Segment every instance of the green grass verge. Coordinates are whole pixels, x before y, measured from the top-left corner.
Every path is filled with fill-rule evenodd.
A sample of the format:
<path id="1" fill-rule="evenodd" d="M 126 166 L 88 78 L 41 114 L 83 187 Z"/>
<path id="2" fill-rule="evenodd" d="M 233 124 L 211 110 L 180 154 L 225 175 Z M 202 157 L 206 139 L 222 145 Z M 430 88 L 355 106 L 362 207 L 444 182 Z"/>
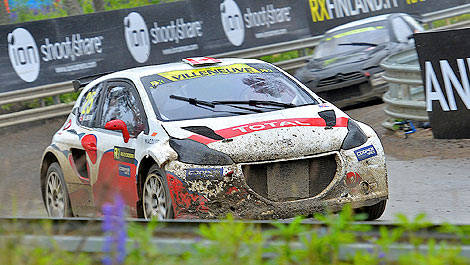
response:
<path id="1" fill-rule="evenodd" d="M 366 224 L 353 224 L 355 218 L 350 207 L 346 207 L 339 215 L 317 215 L 316 218 L 327 224 L 326 229 L 312 229 L 312 226 L 302 224 L 302 218 L 298 217 L 288 224 L 276 223 L 271 230 L 261 230 L 258 225 L 236 222 L 229 216 L 225 223 L 217 223 L 199 226 L 200 241 L 192 245 L 190 250 L 180 255 L 171 255 L 155 247 L 151 241 L 154 236 L 158 236 L 156 229 L 164 226 L 156 221 L 152 221 L 144 226 L 140 224 L 130 224 L 126 232 L 133 241 L 126 246 L 127 255 L 121 264 L 250 264 L 254 265 L 275 264 L 335 264 L 434 264 L 470 264 L 470 259 L 461 255 L 461 246 L 470 244 L 470 228 L 445 224 L 440 227 L 441 232 L 458 235 L 459 239 L 453 242 L 436 241 L 435 239 L 424 239 L 419 232 L 431 225 L 420 215 L 411 221 L 402 215 L 398 215 L 399 226 L 393 229 L 380 227 L 380 237 L 370 237 L 366 232 L 372 228 Z M 17 235 L 6 239 L 0 236 L 0 264 L 99 264 L 104 256 L 113 257 L 117 255 L 118 251 L 106 254 L 72 253 L 61 250 L 55 242 L 51 241 L 53 248 L 46 248 L 40 245 L 21 246 L 19 232 L 1 231 L 2 235 Z M 370 249 L 354 253 L 346 257 L 340 254 L 340 246 L 357 242 L 366 242 L 372 244 Z M 396 259 L 391 257 L 390 247 L 398 243 L 410 243 L 413 248 Z M 428 252 L 418 251 L 421 245 L 428 246 Z M 51 231 L 50 224 L 45 223 L 45 230 Z"/>

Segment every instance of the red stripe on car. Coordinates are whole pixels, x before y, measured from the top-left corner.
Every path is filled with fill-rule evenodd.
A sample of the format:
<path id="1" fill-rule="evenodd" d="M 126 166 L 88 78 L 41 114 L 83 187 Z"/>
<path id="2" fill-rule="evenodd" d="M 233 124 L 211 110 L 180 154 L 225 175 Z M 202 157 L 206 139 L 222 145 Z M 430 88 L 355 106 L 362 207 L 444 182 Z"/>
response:
<path id="1" fill-rule="evenodd" d="M 326 127 L 326 121 L 322 118 L 296 118 L 292 119 L 282 119 L 265 121 L 240 125 L 223 129 L 218 130 L 214 131 L 219 135 L 227 139 L 259 131 L 288 127 L 306 126 L 315 127 Z M 204 136 L 198 135 L 193 135 L 187 138 L 204 144 L 207 144 L 219 141 Z M 348 122 L 348 118 L 344 117 L 340 117 L 336 119 L 336 125 L 333 127 L 347 127 Z"/>

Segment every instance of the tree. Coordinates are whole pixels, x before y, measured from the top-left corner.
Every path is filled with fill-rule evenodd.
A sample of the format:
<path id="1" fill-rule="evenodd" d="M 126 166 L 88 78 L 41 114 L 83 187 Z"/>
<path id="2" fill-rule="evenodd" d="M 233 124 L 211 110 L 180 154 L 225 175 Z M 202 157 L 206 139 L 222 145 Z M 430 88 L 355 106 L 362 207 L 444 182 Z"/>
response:
<path id="1" fill-rule="evenodd" d="M 93 0 L 93 4 L 95 12 L 103 11 L 105 10 L 104 7 L 105 5 L 104 0 Z"/>
<path id="2" fill-rule="evenodd" d="M 63 0 L 63 5 L 65 10 L 69 16 L 73 15 L 77 15 L 82 14 L 82 10 L 78 0 Z"/>
<path id="3" fill-rule="evenodd" d="M 0 24 L 8 24 L 10 22 L 9 13 L 7 12 L 4 0 L 0 0 Z"/>

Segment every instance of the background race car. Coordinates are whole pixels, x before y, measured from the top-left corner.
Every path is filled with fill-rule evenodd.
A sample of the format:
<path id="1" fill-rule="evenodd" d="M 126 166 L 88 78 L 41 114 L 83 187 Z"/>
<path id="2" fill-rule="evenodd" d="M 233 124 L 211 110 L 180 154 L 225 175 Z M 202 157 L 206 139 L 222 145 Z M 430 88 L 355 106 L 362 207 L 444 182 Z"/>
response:
<path id="1" fill-rule="evenodd" d="M 382 78 L 383 70 L 380 66 L 381 61 L 386 57 L 401 50 L 414 48 L 413 32 L 425 31 L 418 22 L 408 15 L 399 13 L 400 14 L 390 14 L 372 17 L 356 21 L 331 29 L 325 34 L 320 43 L 315 49 L 313 57 L 306 66 L 297 71 L 296 77 L 319 96 L 334 103 L 339 107 L 351 105 L 371 99 L 380 98 L 387 88 L 387 82 Z"/>

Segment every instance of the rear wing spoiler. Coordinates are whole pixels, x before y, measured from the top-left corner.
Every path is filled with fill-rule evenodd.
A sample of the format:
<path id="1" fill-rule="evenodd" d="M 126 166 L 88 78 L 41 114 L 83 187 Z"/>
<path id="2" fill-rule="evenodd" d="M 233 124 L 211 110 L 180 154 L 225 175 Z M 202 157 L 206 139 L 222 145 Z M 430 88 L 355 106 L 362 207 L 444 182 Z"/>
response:
<path id="1" fill-rule="evenodd" d="M 74 80 L 72 82 L 73 87 L 75 92 L 78 92 L 80 88 L 81 88 L 87 85 L 93 81 L 94 80 L 98 78 L 108 74 L 112 73 L 114 72 L 104 72 L 106 73 L 101 73 L 93 75 L 81 77 Z"/>

